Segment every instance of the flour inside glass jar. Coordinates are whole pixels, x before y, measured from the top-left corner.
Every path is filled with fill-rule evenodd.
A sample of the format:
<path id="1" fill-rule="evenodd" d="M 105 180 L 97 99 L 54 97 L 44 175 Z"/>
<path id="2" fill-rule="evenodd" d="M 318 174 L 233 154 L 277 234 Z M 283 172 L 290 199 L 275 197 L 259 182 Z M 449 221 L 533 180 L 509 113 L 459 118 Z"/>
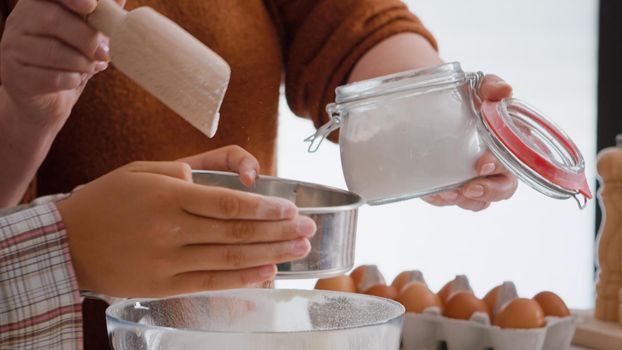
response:
<path id="1" fill-rule="evenodd" d="M 342 163 L 348 187 L 355 192 L 362 194 L 368 202 L 384 198 L 429 194 L 431 189 L 435 192 L 457 186 L 477 176 L 475 167 L 477 159 L 482 155 L 486 148 L 478 135 L 476 124 L 471 108 L 470 95 L 462 89 L 446 89 L 417 95 L 402 95 L 391 98 L 386 97 L 372 105 L 352 108 L 341 129 L 340 139 Z"/>

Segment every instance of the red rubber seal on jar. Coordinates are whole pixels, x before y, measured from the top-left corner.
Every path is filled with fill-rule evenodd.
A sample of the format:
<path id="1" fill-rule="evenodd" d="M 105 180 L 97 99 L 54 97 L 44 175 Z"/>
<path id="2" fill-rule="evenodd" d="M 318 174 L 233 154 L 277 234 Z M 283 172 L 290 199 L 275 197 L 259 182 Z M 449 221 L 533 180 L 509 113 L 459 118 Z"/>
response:
<path id="1" fill-rule="evenodd" d="M 560 167 L 552 161 L 533 149 L 527 144 L 522 139 L 507 123 L 501 116 L 499 112 L 500 102 L 484 101 L 481 106 L 482 115 L 489 128 L 497 139 L 504 145 L 507 150 L 524 164 L 543 178 L 552 183 L 562 188 L 572 191 L 577 191 L 584 196 L 591 199 L 592 195 L 587 182 L 584 172 L 577 173 Z M 521 106 L 512 106 L 517 110 L 528 117 L 555 137 L 571 156 L 577 161 L 581 158 L 574 144 L 553 125 L 549 121 L 528 109 Z"/>

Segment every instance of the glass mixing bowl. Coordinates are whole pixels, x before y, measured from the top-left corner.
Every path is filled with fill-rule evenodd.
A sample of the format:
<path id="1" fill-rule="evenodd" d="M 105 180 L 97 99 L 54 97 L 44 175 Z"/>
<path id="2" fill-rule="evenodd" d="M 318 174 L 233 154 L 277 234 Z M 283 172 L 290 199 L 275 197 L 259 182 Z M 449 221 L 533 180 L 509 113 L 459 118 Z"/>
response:
<path id="1" fill-rule="evenodd" d="M 115 350 L 162 349 L 248 349 L 267 350 L 284 349 L 399 350 L 404 311 L 403 306 L 391 300 L 365 295 L 315 290 L 237 289 L 176 296 L 164 299 L 130 299 L 111 305 L 106 312 L 109 337 Z"/>

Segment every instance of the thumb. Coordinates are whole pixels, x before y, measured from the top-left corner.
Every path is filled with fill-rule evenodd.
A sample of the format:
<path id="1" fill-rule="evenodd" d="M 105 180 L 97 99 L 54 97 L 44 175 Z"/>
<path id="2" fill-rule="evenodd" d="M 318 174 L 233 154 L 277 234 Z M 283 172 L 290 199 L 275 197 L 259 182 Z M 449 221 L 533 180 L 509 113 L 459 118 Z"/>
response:
<path id="1" fill-rule="evenodd" d="M 503 80 L 497 76 L 493 75 L 486 75 L 483 80 L 481 85 L 479 91 L 480 96 L 485 100 L 498 101 L 504 98 L 512 96 L 512 87 L 507 83 Z"/>

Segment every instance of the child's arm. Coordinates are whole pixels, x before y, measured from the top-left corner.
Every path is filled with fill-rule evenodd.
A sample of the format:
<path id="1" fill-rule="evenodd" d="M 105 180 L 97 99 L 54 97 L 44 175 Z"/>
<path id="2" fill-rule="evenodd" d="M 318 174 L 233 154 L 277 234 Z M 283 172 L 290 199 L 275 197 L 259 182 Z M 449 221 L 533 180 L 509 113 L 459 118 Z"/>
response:
<path id="1" fill-rule="evenodd" d="M 82 345 L 82 326 L 81 299 L 70 259 L 67 238 L 62 221 L 53 203 L 49 202 L 20 210 L 11 214 L 0 215 L 0 298 L 0 308 L 4 316 L 0 319 L 0 348 L 7 349 L 59 348 L 66 349 L 80 349 Z"/>

